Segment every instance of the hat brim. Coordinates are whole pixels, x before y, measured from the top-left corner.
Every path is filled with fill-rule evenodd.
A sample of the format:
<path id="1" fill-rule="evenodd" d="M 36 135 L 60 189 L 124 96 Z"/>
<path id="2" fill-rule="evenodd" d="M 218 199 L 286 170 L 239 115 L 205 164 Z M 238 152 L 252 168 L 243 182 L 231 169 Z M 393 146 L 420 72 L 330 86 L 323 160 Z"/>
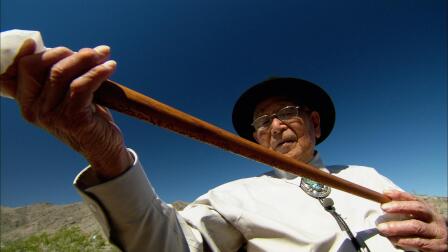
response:
<path id="1" fill-rule="evenodd" d="M 335 110 L 334 105 L 329 95 L 321 88 L 315 84 L 301 79 L 293 78 L 276 78 L 264 81 L 252 87 L 242 94 L 235 104 L 232 115 L 233 125 L 237 133 L 242 137 L 254 142 L 256 142 L 253 136 L 254 129 L 252 125 L 253 115 L 257 104 L 270 97 L 278 96 L 290 98 L 297 101 L 298 105 L 304 106 L 305 105 L 314 111 L 318 111 L 320 118 L 321 136 L 316 141 L 316 145 L 322 142 L 328 137 L 334 126 L 335 122 Z"/>

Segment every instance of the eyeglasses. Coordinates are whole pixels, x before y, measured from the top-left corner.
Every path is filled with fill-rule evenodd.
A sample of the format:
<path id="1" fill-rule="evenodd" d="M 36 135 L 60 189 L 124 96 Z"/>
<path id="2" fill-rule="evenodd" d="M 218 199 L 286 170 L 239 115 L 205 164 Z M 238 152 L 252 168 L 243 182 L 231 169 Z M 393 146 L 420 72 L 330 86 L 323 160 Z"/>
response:
<path id="1" fill-rule="evenodd" d="M 299 115 L 299 110 L 302 109 L 298 106 L 287 106 L 277 111 L 279 112 L 269 115 L 264 115 L 259 117 L 255 119 L 251 125 L 256 129 L 254 130 L 259 130 L 267 128 L 270 126 L 274 118 L 276 118 L 283 122 L 286 121 L 297 118 Z"/>

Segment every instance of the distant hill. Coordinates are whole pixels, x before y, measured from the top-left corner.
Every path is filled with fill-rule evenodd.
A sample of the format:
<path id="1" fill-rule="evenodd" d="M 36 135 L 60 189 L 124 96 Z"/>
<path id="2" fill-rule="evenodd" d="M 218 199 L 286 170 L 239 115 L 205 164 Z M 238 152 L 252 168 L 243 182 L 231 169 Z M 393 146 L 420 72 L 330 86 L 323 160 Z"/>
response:
<path id="1" fill-rule="evenodd" d="M 71 204 L 65 205 L 55 205 L 47 203 L 40 203 L 17 208 L 1 207 L 1 224 L 0 228 L 2 241 L 6 241 L 24 238 L 44 231 L 50 234 L 54 233 L 60 229 L 72 226 L 77 226 L 84 232 L 90 234 L 101 231 L 87 206 L 80 202 Z"/>
<path id="2" fill-rule="evenodd" d="M 41 203 L 20 207 L 13 208 L 0 206 L 0 228 L 1 242 L 3 242 L 20 239 L 45 232 L 51 234 L 65 228 L 78 227 L 84 234 L 92 235 L 102 233 L 100 228 L 87 206 L 81 202 L 71 203 L 73 204 L 61 205 L 56 205 L 48 203 Z M 189 203 L 177 201 L 171 204 L 176 209 L 181 210 Z"/>
<path id="3" fill-rule="evenodd" d="M 0 207 L 1 233 L 1 243 L 25 238 L 45 232 L 49 234 L 52 234 L 66 228 L 77 227 L 84 233 L 91 236 L 100 234 L 100 228 L 90 212 L 87 206 L 80 202 L 64 205 L 56 205 L 48 203 L 42 203 L 13 208 L 9 207 Z M 420 196 L 422 199 L 435 206 L 438 211 L 448 219 L 448 201 L 447 197 Z M 173 207 L 179 210 L 184 208 L 188 203 L 180 201 L 172 203 Z"/>

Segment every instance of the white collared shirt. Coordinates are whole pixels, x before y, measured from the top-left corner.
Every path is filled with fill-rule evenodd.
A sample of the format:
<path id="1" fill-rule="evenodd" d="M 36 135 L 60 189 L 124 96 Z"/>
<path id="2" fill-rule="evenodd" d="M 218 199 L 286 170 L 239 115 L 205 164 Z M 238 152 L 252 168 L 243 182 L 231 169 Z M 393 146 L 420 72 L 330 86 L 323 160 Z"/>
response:
<path id="1" fill-rule="evenodd" d="M 84 201 L 91 206 L 94 215 L 111 241 L 127 251 L 203 251 L 209 248 L 213 251 L 236 251 L 242 248 L 249 251 L 355 251 L 353 245 L 345 232 L 341 230 L 334 218 L 321 206 L 318 200 L 306 194 L 300 187 L 300 177 L 277 170 L 256 177 L 241 179 L 227 183 L 211 190 L 197 199 L 179 213 L 159 199 L 138 161 L 137 155 L 130 150 L 135 158 L 135 163 L 126 173 L 108 182 L 99 184 L 88 167 L 81 172 L 74 181 Z M 383 214 L 379 204 L 332 188 L 329 196 L 334 200 L 336 210 L 344 219 L 356 237 L 365 241 L 371 251 L 398 251 L 387 238 L 380 236 L 375 227 L 377 218 Z M 344 179 L 357 183 L 381 193 L 384 189 L 397 188 L 391 181 L 377 173 L 373 168 L 357 166 L 334 166 L 326 167 L 317 153 L 311 162 L 311 164 Z"/>

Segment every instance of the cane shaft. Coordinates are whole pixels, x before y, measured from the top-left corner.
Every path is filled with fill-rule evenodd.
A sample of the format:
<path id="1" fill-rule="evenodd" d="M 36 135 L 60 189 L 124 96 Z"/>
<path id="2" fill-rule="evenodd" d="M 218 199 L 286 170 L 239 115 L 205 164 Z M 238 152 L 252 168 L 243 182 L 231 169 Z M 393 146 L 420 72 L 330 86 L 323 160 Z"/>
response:
<path id="1" fill-rule="evenodd" d="M 337 189 L 368 199 L 381 203 L 389 202 L 391 200 L 385 196 L 377 192 L 345 180 L 322 171 L 302 162 L 292 159 L 247 140 L 169 106 L 112 81 L 109 80 L 104 82 L 95 95 L 95 101 L 100 104 L 117 111 L 161 127 L 218 147 L 294 174 L 311 179 Z"/>

